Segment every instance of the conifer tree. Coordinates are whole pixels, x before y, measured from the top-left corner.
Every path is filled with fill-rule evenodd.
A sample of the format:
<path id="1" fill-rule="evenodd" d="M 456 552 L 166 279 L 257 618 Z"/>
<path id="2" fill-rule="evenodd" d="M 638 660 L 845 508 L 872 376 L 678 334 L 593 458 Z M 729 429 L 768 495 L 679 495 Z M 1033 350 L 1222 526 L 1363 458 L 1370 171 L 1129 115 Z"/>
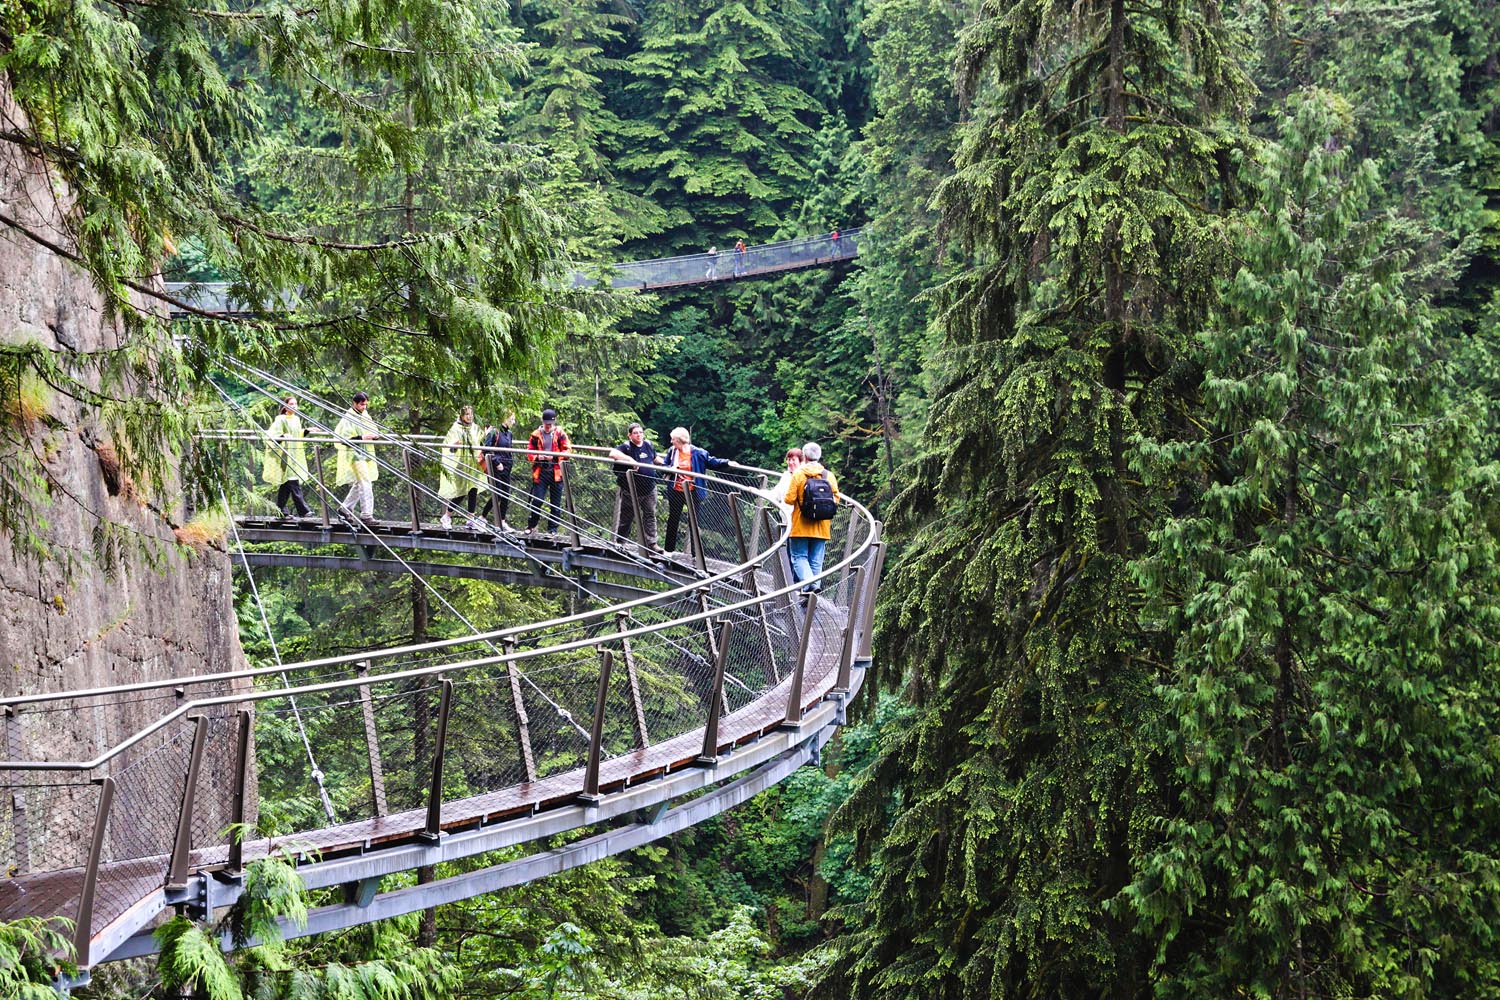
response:
<path id="1" fill-rule="evenodd" d="M 646 7 L 639 50 L 629 58 L 624 134 L 634 149 L 617 161 L 639 191 L 668 213 L 668 227 L 657 243 L 669 250 L 703 250 L 706 243 L 724 243 L 739 234 L 771 234 L 799 199 L 798 185 L 809 177 L 812 127 L 822 109 L 797 83 L 802 56 L 816 42 L 804 0 L 710 0 L 655 0 Z"/>
<path id="2" fill-rule="evenodd" d="M 974 116 L 962 130 L 955 175 L 940 191 L 947 227 L 974 260 L 943 289 L 945 336 L 922 454 L 891 518 L 906 548 L 886 583 L 878 661 L 908 668 L 915 713 L 885 737 L 880 760 L 841 816 L 869 841 L 884 836 L 871 900 L 851 921 L 834 982 L 852 997 L 1139 996 L 1148 970 L 1137 936 L 1107 903 L 1130 883 L 1132 859 L 1149 837 L 1140 821 L 1160 812 L 1152 749 L 1139 738 L 1164 640 L 1137 627 L 1140 594 L 1126 570 L 1173 495 L 1166 485 L 1143 486 L 1125 465 L 1132 438 L 1181 434 L 1193 392 L 1189 348 L 1227 244 L 1221 217 L 1230 152 L 1243 141 L 1234 120 L 1246 90 L 1236 41 L 1216 3 L 1026 0 L 987 4 L 960 41 L 961 84 Z M 887 832 L 885 808 L 893 795 L 899 807 Z"/>
<path id="3" fill-rule="evenodd" d="M 1315 91 L 1293 97 L 1275 142 L 1244 170 L 1257 192 L 1236 255 L 1242 263 L 1204 330 L 1203 427 L 1198 439 L 1142 450 L 1137 464 L 1152 480 L 1201 483 L 1202 502 L 1161 526 L 1137 572 L 1151 600 L 1145 622 L 1178 636 L 1152 737 L 1168 752 L 1180 790 L 1159 819 L 1166 840 L 1149 853 L 1128 893 L 1130 909 L 1151 937 L 1163 996 L 1489 996 L 1500 976 L 1492 935 L 1500 920 L 1500 806 L 1494 748 L 1500 729 L 1496 541 L 1498 468 L 1481 458 L 1484 403 L 1458 386 L 1435 311 L 1407 274 L 1419 270 L 1380 199 L 1385 177 L 1346 143 L 1354 123 L 1343 101 Z"/>

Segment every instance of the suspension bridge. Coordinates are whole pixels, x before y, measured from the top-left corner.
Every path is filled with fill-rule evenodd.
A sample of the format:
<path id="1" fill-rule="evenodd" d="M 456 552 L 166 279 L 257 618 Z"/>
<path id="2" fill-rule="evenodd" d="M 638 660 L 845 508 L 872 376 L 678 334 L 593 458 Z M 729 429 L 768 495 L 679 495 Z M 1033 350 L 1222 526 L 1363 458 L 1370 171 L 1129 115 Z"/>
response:
<path id="1" fill-rule="evenodd" d="M 7 757 L 0 765 L 0 855 L 8 877 L 0 885 L 0 917 L 70 917 L 79 968 L 153 953 L 152 926 L 165 911 L 211 918 L 239 899 L 248 863 L 275 854 L 292 860 L 308 889 L 343 888 L 287 937 L 351 927 L 516 885 L 648 843 L 729 809 L 812 761 L 839 725 L 870 660 L 873 610 L 884 557 L 881 526 L 858 501 L 841 503 L 820 592 L 801 599 L 790 575 L 784 520 L 765 484 L 770 471 L 744 467 L 691 477 L 704 487 L 701 501 L 686 503 L 682 553 L 662 553 L 616 532 L 621 503 L 641 504 L 638 482 L 600 449 L 577 448 L 566 460 L 561 506 L 536 509 L 523 484 L 496 483 L 476 467 L 465 474 L 480 500 L 507 498 L 512 512 L 535 512 L 540 531 L 508 531 L 499 509 L 442 523 L 450 507 L 433 489 L 443 458 L 440 440 L 380 428 L 378 439 L 357 442 L 378 466 L 375 518 L 342 517 L 330 473 L 341 406 L 261 371 L 227 360 L 225 369 L 272 398 L 294 393 L 302 402 L 312 510 L 304 518 L 284 519 L 256 478 L 264 448 L 288 449 L 255 430 L 247 412 L 226 393 L 229 425 L 196 438 L 197 459 L 214 469 L 220 493 L 194 502 L 228 511 L 225 541 L 254 598 L 275 662 L 254 668 L 7 699 L 3 704 Z M 268 567 L 404 575 L 466 635 L 301 662 L 283 662 L 254 575 Z M 465 616 L 432 582 L 441 576 L 487 580 L 557 592 L 561 613 L 545 620 L 500 627 Z M 413 886 L 389 875 L 473 857 L 459 874 Z M 512 450 L 519 477 L 529 484 L 525 449 Z M 519 857 L 497 862 L 479 855 L 522 847 Z M 576 838 L 558 848 L 540 843 L 570 831 Z"/>
<path id="2" fill-rule="evenodd" d="M 750 246 L 741 252 L 728 248 L 670 257 L 621 262 L 592 268 L 579 268 L 572 271 L 569 280 L 574 287 L 606 287 L 647 291 L 771 276 L 788 271 L 847 263 L 860 255 L 862 228 L 844 231 Z M 257 311 L 236 295 L 232 284 L 225 282 L 166 282 L 166 290 L 171 300 L 201 312 L 233 316 Z M 174 316 L 185 311 L 179 306 L 173 306 Z"/>

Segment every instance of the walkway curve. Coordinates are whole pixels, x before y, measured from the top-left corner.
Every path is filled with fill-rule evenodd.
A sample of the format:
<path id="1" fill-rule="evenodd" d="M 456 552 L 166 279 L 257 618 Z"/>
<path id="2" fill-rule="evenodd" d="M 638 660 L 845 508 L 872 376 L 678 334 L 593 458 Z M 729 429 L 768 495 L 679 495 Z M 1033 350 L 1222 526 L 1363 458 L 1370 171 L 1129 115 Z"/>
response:
<path id="1" fill-rule="evenodd" d="M 521 538 L 478 523 L 450 530 L 437 526 L 426 490 L 439 456 L 430 442 L 391 435 L 376 444 L 383 469 L 414 470 L 387 483 L 381 509 L 409 508 L 400 519 L 341 524 L 327 513 L 321 439 L 314 438 L 319 515 L 304 522 L 273 521 L 252 507 L 264 497 L 240 487 L 232 531 L 245 543 L 281 543 L 254 559 L 305 567 L 315 558 L 387 571 L 418 550 L 430 571 L 483 577 L 485 571 L 556 586 L 598 606 L 531 625 L 272 667 L 6 700 L 7 745 L 40 751 L 0 765 L 9 811 L 0 813 L 0 849 L 13 878 L 0 887 L 0 916 L 75 916 L 82 968 L 153 950 L 146 928 L 167 907 L 209 913 L 237 898 L 246 861 L 292 844 L 308 887 L 346 885 L 348 902 L 317 911 L 311 929 L 348 926 L 515 884 L 644 843 L 732 806 L 815 756 L 838 724 L 868 662 L 871 611 L 883 556 L 878 521 L 850 500 L 837 524 L 845 547 L 823 574 L 825 599 L 800 609 L 787 582 L 784 531 L 763 500 L 764 469 L 698 477 L 705 486 L 692 557 L 646 558 L 615 535 L 599 504 L 618 495 L 614 464 L 596 454 L 571 457 L 564 531 Z M 381 876 L 603 824 L 613 827 L 565 848 L 413 889 L 380 892 Z M 282 840 L 259 839 L 233 849 L 220 832 L 231 822 L 255 822 L 259 799 L 303 809 Z M 46 752 L 46 735 L 61 721 L 99 737 L 98 752 L 69 762 Z M 203 438 L 202 450 L 223 453 L 227 469 L 254 468 L 260 436 L 233 432 Z M 306 737 L 308 775 L 290 774 L 284 747 L 275 773 L 256 768 L 256 749 L 283 745 L 294 728 Z M 314 782 L 335 822 L 326 822 L 310 797 Z M 730 782 L 674 810 L 672 799 Z M 642 809 L 658 810 L 651 821 L 627 821 Z M 77 830 L 95 832 L 79 849 Z"/>

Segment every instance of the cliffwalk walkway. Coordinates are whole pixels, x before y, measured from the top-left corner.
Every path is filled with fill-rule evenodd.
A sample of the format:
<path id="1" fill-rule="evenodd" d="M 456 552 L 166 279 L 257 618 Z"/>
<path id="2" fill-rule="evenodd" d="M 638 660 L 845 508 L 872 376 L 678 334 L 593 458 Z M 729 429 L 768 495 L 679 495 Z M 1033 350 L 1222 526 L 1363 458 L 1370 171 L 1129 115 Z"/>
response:
<path id="1" fill-rule="evenodd" d="M 447 507 L 434 491 L 444 447 L 434 439 L 390 433 L 360 445 L 378 467 L 375 519 L 340 515 L 332 477 L 339 408 L 301 392 L 304 402 L 310 516 L 284 520 L 257 479 L 267 442 L 259 432 L 231 429 L 200 436 L 198 455 L 217 469 L 223 493 L 196 501 L 230 511 L 225 538 L 259 605 L 254 570 L 267 566 L 407 574 L 430 593 L 433 617 L 457 637 L 235 671 L 9 699 L 4 703 L 8 761 L 0 761 L 0 857 L 9 876 L 0 886 L 0 918 L 61 915 L 74 919 L 81 967 L 153 952 L 150 926 L 169 908 L 209 916 L 239 898 L 245 864 L 274 852 L 292 858 L 309 888 L 344 886 L 343 902 L 319 908 L 288 936 L 352 926 L 519 884 L 663 837 L 737 804 L 816 757 L 839 723 L 869 661 L 872 612 L 884 553 L 879 525 L 857 501 L 841 505 L 819 593 L 802 603 L 790 579 L 783 520 L 763 490 L 769 471 L 741 467 L 701 476 L 702 500 L 682 504 L 677 553 L 659 553 L 614 532 L 618 509 L 668 485 L 634 480 L 598 451 L 576 450 L 566 462 L 562 504 L 534 509 L 523 489 L 523 451 L 510 489 L 473 470 L 478 499 L 506 497 L 511 521 L 537 514 L 537 532 L 512 531 L 494 506 L 486 519 L 459 511 L 450 528 L 440 522 Z M 566 605 L 556 617 L 513 626 L 471 619 L 431 583 L 438 577 L 467 577 L 549 588 Z M 583 839 L 422 885 L 388 889 L 384 876 L 546 839 L 576 829 Z M 255 372 L 268 395 L 296 389 Z"/>
<path id="2" fill-rule="evenodd" d="M 622 262 L 606 266 L 582 268 L 571 273 L 573 287 L 587 287 L 601 284 L 617 289 L 649 290 L 725 282 L 767 276 L 794 270 L 846 263 L 859 256 L 863 231 L 857 228 L 841 232 L 836 241 L 830 232 L 816 236 L 750 246 L 741 254 L 729 247 L 717 248 L 715 253 L 704 252 L 671 257 Z M 255 311 L 234 296 L 229 282 L 167 282 L 166 289 L 172 298 L 206 312 L 229 316 L 250 314 Z"/>

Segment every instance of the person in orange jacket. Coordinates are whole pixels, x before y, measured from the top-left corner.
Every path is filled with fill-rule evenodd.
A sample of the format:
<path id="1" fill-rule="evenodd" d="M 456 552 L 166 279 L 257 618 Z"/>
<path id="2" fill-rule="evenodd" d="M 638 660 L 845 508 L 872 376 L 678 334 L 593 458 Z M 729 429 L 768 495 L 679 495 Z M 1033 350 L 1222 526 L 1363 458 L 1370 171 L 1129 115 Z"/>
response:
<path id="1" fill-rule="evenodd" d="M 564 470 L 563 465 L 571 448 L 567 435 L 556 423 L 556 411 L 548 407 L 541 412 L 542 424 L 531 433 L 528 443 L 528 458 L 532 466 L 531 507 L 528 523 L 528 532 L 534 532 L 541 518 L 544 498 L 548 501 L 546 531 L 555 532 L 561 514 Z"/>
<path id="2" fill-rule="evenodd" d="M 800 449 L 804 460 L 792 473 L 790 482 L 782 500 L 792 508 L 790 537 L 788 547 L 795 580 L 803 585 L 799 590 L 805 594 L 821 590 L 821 583 L 814 580 L 822 571 L 826 547 L 831 535 L 831 522 L 841 499 L 833 473 L 820 464 L 821 448 L 816 442 L 809 442 Z"/>

